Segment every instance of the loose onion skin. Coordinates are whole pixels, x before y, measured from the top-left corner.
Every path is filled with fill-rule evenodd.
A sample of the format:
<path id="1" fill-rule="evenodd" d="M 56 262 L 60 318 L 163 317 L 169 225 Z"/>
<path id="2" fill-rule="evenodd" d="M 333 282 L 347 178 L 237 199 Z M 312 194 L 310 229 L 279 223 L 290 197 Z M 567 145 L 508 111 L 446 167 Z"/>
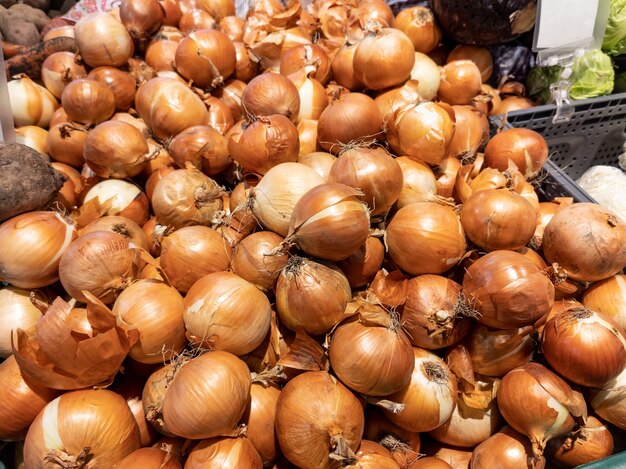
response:
<path id="1" fill-rule="evenodd" d="M 571 307 L 547 320 L 542 335 L 542 352 L 549 364 L 562 376 L 572 382 L 587 387 L 600 388 L 608 382 L 616 378 L 626 367 L 626 333 L 617 323 L 610 318 L 600 313 L 584 308 Z"/>
<path id="2" fill-rule="evenodd" d="M 244 238 L 235 248 L 231 264 L 232 271 L 244 279 L 254 284 L 258 287 L 266 291 L 272 290 L 281 271 L 285 266 L 288 260 L 287 254 L 273 254 L 272 251 L 278 248 L 284 239 L 280 236 L 270 231 L 259 231 Z"/>
<path id="3" fill-rule="evenodd" d="M 550 281 L 537 267 L 532 261 L 521 254 L 511 251 L 493 251 L 472 264 L 467 270 L 463 282 L 463 290 L 469 305 L 479 313 L 478 321 L 487 326 L 502 329 L 509 329 L 533 324 L 549 313 L 554 301 L 554 287 Z"/>
<path id="4" fill-rule="evenodd" d="M 557 262 L 566 272 L 571 279 L 588 282 L 602 280 L 616 274 L 623 269 L 626 264 L 626 224 L 610 212 L 595 203 L 576 203 L 562 209 L 556 213 L 545 229 L 542 244 L 545 257 L 549 263 Z"/>
<path id="5" fill-rule="evenodd" d="M 132 55 L 134 50 L 133 42 L 127 30 L 122 23 L 106 12 L 99 12 L 84 17 L 74 26 L 74 34 L 82 60 L 91 67 L 106 66 L 119 67 L 125 64 Z"/>
<path id="6" fill-rule="evenodd" d="M 110 390 L 80 390 L 64 394 L 48 404 L 40 413 L 31 426 L 26 437 L 24 448 L 24 459 L 26 467 L 37 469 L 50 467 L 82 464 L 87 459 L 90 468 L 99 469 L 111 468 L 129 454 L 140 448 L 140 439 L 139 430 L 132 414 L 124 398 Z"/>
<path id="7" fill-rule="evenodd" d="M 242 105 L 245 115 L 257 117 L 279 114 L 283 115 L 295 123 L 298 117 L 300 109 L 300 97 L 297 89 L 293 82 L 283 75 L 275 73 L 269 72 L 260 75 L 251 80 L 245 89 L 241 98 Z"/>
<path id="8" fill-rule="evenodd" d="M 490 189 L 475 192 L 466 200 L 461 209 L 460 218 L 465 233 L 470 241 L 487 251 L 504 250 L 517 250 L 522 248 L 532 240 L 536 227 L 536 215 L 534 207 L 522 196 L 507 189 Z"/>
<path id="9" fill-rule="evenodd" d="M 594 389 L 590 391 L 588 396 L 590 405 L 598 416 L 614 425 L 622 430 L 626 430 L 626 393 L 624 393 L 624 386 L 626 383 L 626 368 L 613 380 L 607 383 L 600 389 Z"/>
<path id="10" fill-rule="evenodd" d="M 227 139 L 222 136 L 220 132 L 214 128 L 206 125 L 189 127 L 174 137 L 168 146 L 169 151 L 173 159 L 179 168 L 185 168 L 187 163 L 191 163 L 195 167 L 211 177 L 221 174 L 232 162 L 229 152 Z"/>
<path id="11" fill-rule="evenodd" d="M 385 234 L 385 240 L 390 257 L 404 271 L 413 275 L 428 274 L 440 274 L 452 268 L 461 258 L 465 252 L 466 248 L 465 236 L 459 219 L 452 209 L 432 202 L 420 202 L 410 204 L 398 210 L 387 226 Z"/>
<path id="12" fill-rule="evenodd" d="M 485 164 L 490 167 L 503 171 L 508 170 L 512 162 L 522 174 L 527 178 L 535 176 L 547 161 L 549 149 L 546 140 L 538 133 L 529 129 L 517 128 L 513 129 L 504 130 L 496 135 L 490 140 L 485 149 Z"/>
<path id="13" fill-rule="evenodd" d="M 236 64 L 236 52 L 233 42 L 222 32 L 212 29 L 202 29 L 191 33 L 179 43 L 175 56 L 175 64 L 177 72 L 201 88 L 215 87 L 222 84 L 235 70 Z"/>
<path id="14" fill-rule="evenodd" d="M 535 342 L 532 335 L 533 326 L 525 326 L 517 329 L 503 330 L 490 329 L 484 326 L 479 326 L 474 328 L 468 339 L 468 348 L 475 372 L 486 376 L 501 377 L 513 369 L 524 365 L 530 361 L 535 348 Z"/>
<path id="15" fill-rule="evenodd" d="M 56 98 L 60 98 L 63 90 L 67 84 L 75 79 L 84 78 L 87 74 L 85 67 L 76 60 L 76 54 L 66 51 L 62 52 L 56 52 L 47 57 L 42 64 L 41 75 L 42 80 L 45 86 Z"/>
<path id="16" fill-rule="evenodd" d="M 433 13 L 429 8 L 418 6 L 405 9 L 399 12 L 393 21 L 393 27 L 403 32 L 409 37 L 413 44 L 414 50 L 422 53 L 427 54 L 440 44 L 442 33 L 435 20 Z"/>
<path id="17" fill-rule="evenodd" d="M 163 403 L 163 418 L 168 431 L 183 438 L 200 439 L 232 434 L 243 414 L 249 398 L 251 382 L 248 368 L 244 362 L 230 353 L 221 351 L 211 351 L 197 357 L 183 365 L 178 371 L 169 385 Z M 225 402 L 223 396 L 226 391 L 230 398 Z"/>
<path id="18" fill-rule="evenodd" d="M 0 245 L 5 247 L 0 251 L 0 280 L 4 281 L 21 288 L 37 288 L 53 284 L 59 279 L 58 267 L 62 256 L 76 237 L 76 227 L 55 212 L 36 211 L 19 215 L 8 220 L 0 225 Z"/>
<path id="19" fill-rule="evenodd" d="M 219 467 L 225 469 L 262 469 L 262 459 L 248 438 L 226 438 L 218 437 L 200 441 L 190 452 L 185 465 L 185 469 L 200 469 L 214 467 Z"/>
<path id="20" fill-rule="evenodd" d="M 318 44 L 302 44 L 282 51 L 280 69 L 280 73 L 287 76 L 297 71 L 306 66 L 314 66 L 315 70 L 309 77 L 318 81 L 326 87 L 330 79 L 331 71 L 331 61 L 327 53 Z"/>
<path id="21" fill-rule="evenodd" d="M 609 457 L 613 452 L 614 446 L 613 437 L 605 425 L 599 420 L 593 416 L 589 416 L 585 424 L 580 430 L 575 433 L 566 435 L 550 441 L 546 449 L 546 453 L 549 459 L 565 467 L 574 467 L 594 462 Z"/>
<path id="22" fill-rule="evenodd" d="M 544 469 L 546 462 L 545 458 L 533 455 L 532 448 L 526 437 L 508 426 L 476 447 L 473 452 L 469 467 L 476 469 L 488 469 L 496 467 L 503 467 L 535 469 Z"/>
<path id="23" fill-rule="evenodd" d="M 384 447 L 390 450 L 395 461 L 402 468 L 408 467 L 409 463 L 416 460 L 419 456 L 421 445 L 420 434 L 407 431 L 392 423 L 383 415 L 381 408 L 369 408 L 366 410 L 365 419 L 364 439 L 378 442 Z"/>
<path id="24" fill-rule="evenodd" d="M 124 180 L 116 179 L 106 179 L 96 183 L 91 187 L 87 187 L 87 192 L 84 197 L 83 206 L 89 202 L 97 203 L 103 211 L 103 215 L 117 215 L 131 220 L 141 226 L 147 221 L 149 213 L 149 202 L 146 196 L 138 186 Z M 89 165 L 85 165 L 85 168 L 89 169 Z"/>
<path id="25" fill-rule="evenodd" d="M 316 335 L 326 333 L 344 318 L 344 310 L 351 298 L 351 292 L 349 284 L 344 275 L 334 269 L 305 258 L 295 256 L 290 259 L 278 278 L 276 289 L 276 307 L 282 323 L 291 330 L 304 329 L 308 334 Z"/>
<path id="26" fill-rule="evenodd" d="M 277 403 L 276 414 L 276 433 L 282 452 L 289 461 L 300 467 L 314 469 L 330 469 L 337 459 L 341 460 L 348 459 L 351 451 L 356 451 L 361 441 L 364 424 L 364 414 L 360 403 L 352 393 L 327 372 L 306 372 L 290 380 L 282 391 Z"/>
<path id="27" fill-rule="evenodd" d="M 586 307 L 599 312 L 611 318 L 619 324 L 622 328 L 626 328 L 626 275 L 616 275 L 595 283 L 585 290 L 582 297 L 582 302 Z"/>
<path id="28" fill-rule="evenodd" d="M 475 156 L 477 152 L 485 142 L 489 141 L 489 122 L 486 116 L 475 108 L 468 106 L 453 106 L 455 117 L 455 132 L 448 150 L 447 156 L 461 159 Z"/>

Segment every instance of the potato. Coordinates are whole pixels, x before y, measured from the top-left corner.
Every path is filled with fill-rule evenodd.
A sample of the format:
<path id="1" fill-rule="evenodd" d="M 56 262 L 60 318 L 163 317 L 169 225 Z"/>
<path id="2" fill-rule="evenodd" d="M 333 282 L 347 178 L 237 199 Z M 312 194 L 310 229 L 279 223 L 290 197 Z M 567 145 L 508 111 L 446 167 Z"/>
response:
<path id="1" fill-rule="evenodd" d="M 39 31 L 45 26 L 50 19 L 43 11 L 23 3 L 19 3 L 10 7 L 9 11 L 13 12 L 18 12 L 24 20 L 28 21 L 32 23 L 36 26 Z"/>
<path id="2" fill-rule="evenodd" d="M 6 41 L 11 43 L 23 45 L 35 45 L 41 41 L 41 37 L 37 28 L 34 24 L 22 18 L 21 13 L 10 10 L 0 11 L 0 30 L 3 34 Z"/>

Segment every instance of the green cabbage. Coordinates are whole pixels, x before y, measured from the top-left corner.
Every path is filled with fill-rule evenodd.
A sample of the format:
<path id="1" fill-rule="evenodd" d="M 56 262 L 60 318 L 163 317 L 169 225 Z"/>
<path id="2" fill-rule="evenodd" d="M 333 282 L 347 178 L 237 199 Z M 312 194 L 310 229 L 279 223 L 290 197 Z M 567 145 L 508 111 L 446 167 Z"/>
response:
<path id="1" fill-rule="evenodd" d="M 573 99 L 582 99 L 611 94 L 614 84 L 615 73 L 612 62 L 609 56 L 599 50 L 590 50 L 584 55 L 575 59 L 572 68 L 570 95 Z"/>
<path id="2" fill-rule="evenodd" d="M 603 40 L 602 50 L 611 56 L 620 55 L 626 53 L 626 0 L 612 0 L 611 4 L 609 17 Z"/>

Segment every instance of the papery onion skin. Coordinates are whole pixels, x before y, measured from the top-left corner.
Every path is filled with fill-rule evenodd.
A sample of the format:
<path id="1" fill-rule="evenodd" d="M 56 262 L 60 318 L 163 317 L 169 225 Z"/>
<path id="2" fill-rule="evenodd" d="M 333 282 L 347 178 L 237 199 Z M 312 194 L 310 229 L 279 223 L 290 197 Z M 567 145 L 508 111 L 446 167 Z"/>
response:
<path id="1" fill-rule="evenodd" d="M 626 275 L 615 275 L 604 280 L 596 282 L 584 291 L 582 298 L 582 303 L 588 308 L 592 309 L 610 317 L 619 324 L 622 328 L 626 328 Z"/>
<path id="2" fill-rule="evenodd" d="M 414 159 L 404 156 L 400 156 L 395 159 L 402 171 L 403 181 L 401 192 L 395 204 L 395 208 L 399 209 L 416 202 L 441 202 L 450 206 L 451 201 L 447 201 L 437 196 L 438 191 L 436 178 L 431 168 L 426 164 Z"/>
<path id="3" fill-rule="evenodd" d="M 141 226 L 147 221 L 149 213 L 149 202 L 144 192 L 137 186 L 125 180 L 117 179 L 105 179 L 90 187 L 86 187 L 86 194 L 84 197 L 83 205 L 95 199 L 100 206 L 104 211 L 103 215 L 116 215 L 130 219 Z M 85 168 L 89 169 L 89 165 L 85 165 Z"/>
<path id="4" fill-rule="evenodd" d="M 140 439 L 139 430 L 132 414 L 124 398 L 110 390 L 81 390 L 64 394 L 48 404 L 37 417 L 31 426 L 26 437 L 24 448 L 25 463 L 27 467 L 35 469 L 51 467 L 56 464 L 45 459 L 47 455 L 56 456 L 62 460 L 71 461 L 83 453 L 83 458 L 92 455 L 89 461 L 89 468 L 100 469 L 109 468 L 140 447 Z"/>
<path id="5" fill-rule="evenodd" d="M 132 39 L 123 24 L 107 12 L 98 12 L 83 18 L 75 25 L 74 32 L 77 44 L 82 60 L 91 67 L 106 66 L 118 67 L 126 63 L 133 53 L 134 49 Z"/>
<path id="6" fill-rule="evenodd" d="M 485 82 L 491 77 L 493 70 L 493 58 L 488 49 L 486 48 L 468 45 L 458 44 L 450 53 L 447 58 L 447 62 L 458 60 L 470 60 L 474 62 L 480 70 L 482 81 Z"/>
<path id="7" fill-rule="evenodd" d="M 0 251 L 0 280 L 21 288 L 37 288 L 53 284 L 59 279 L 58 268 L 62 256 L 76 236 L 76 227 L 56 212 L 35 211 L 19 215 L 8 220 L 0 225 L 0 245 L 4 247 Z"/>
<path id="8" fill-rule="evenodd" d="M 614 425 L 622 430 L 626 430 L 626 393 L 624 393 L 624 387 L 626 384 L 626 369 L 624 369 L 615 379 L 607 383 L 600 389 L 591 389 L 588 395 L 590 405 L 598 416 Z"/>
<path id="9" fill-rule="evenodd" d="M 336 53 L 332 59 L 331 66 L 333 79 L 341 86 L 353 91 L 361 90 L 365 86 L 356 78 L 353 63 L 353 58 L 359 43 L 352 43 L 348 42 L 340 49 Z"/>
<path id="10" fill-rule="evenodd" d="M 546 454 L 550 460 L 566 467 L 574 467 L 599 461 L 610 456 L 613 452 L 614 446 L 614 441 L 610 431 L 600 420 L 593 416 L 589 416 L 584 426 L 575 433 L 560 437 L 556 439 L 550 440 L 546 449 Z"/>
<path id="11" fill-rule="evenodd" d="M 140 45 L 144 42 L 159 29 L 164 18 L 165 12 L 159 1 L 155 0 L 145 1 L 147 0 L 126 0 L 120 4 L 120 19 L 129 32 L 131 36 L 138 41 Z"/>
<path id="12" fill-rule="evenodd" d="M 617 323 L 610 318 L 600 313 L 584 308 L 573 307 L 557 314 L 546 322 L 542 335 L 542 352 L 548 363 L 562 376 L 572 382 L 587 387 L 600 388 L 608 382 L 616 378 L 626 367 L 626 333 Z"/>
<path id="13" fill-rule="evenodd" d="M 569 277 L 574 280 L 591 282 L 605 279 L 620 272 L 626 264 L 626 224 L 609 211 L 596 204 L 590 203 L 577 203 L 564 208 L 557 212 L 545 228 L 542 245 L 546 260 L 550 263 L 558 263 L 560 267 L 564 269 Z"/>
<path id="14" fill-rule="evenodd" d="M 409 469 L 454 469 L 454 467 L 449 464 L 441 458 L 432 456 L 425 456 L 427 457 L 422 457 L 408 466 L 406 467 Z"/>
<path id="15" fill-rule="evenodd" d="M 213 467 L 219 467 L 223 469 L 262 469 L 262 459 L 248 438 L 240 437 L 239 438 L 219 437 L 201 440 L 190 452 L 185 465 L 185 469 L 199 469 Z"/>
<path id="16" fill-rule="evenodd" d="M 58 395 L 58 391 L 43 386 L 30 379 L 25 379 L 21 373 L 14 357 L 10 355 L 0 364 L 0 402 L 0 441 L 14 441 L 23 440 L 26 435 L 28 428 L 43 408 Z"/>
<path id="17" fill-rule="evenodd" d="M 448 150 L 448 156 L 455 157 L 461 159 L 475 156 L 477 152 L 485 142 L 489 141 L 489 122 L 486 116 L 475 108 L 468 106 L 453 106 L 455 117 L 455 132 Z"/>
<path id="18" fill-rule="evenodd" d="M 396 462 L 402 468 L 407 467 L 410 462 L 415 460 L 419 457 L 421 445 L 420 433 L 410 432 L 401 428 L 388 420 L 382 413 L 382 409 L 369 407 L 366 411 L 365 418 L 364 439 L 378 442 L 384 447 L 390 450 Z"/>
<path id="19" fill-rule="evenodd" d="M 249 397 L 251 381 L 248 368 L 244 362 L 230 353 L 221 351 L 210 351 L 182 365 L 169 385 L 163 404 L 164 423 L 170 432 L 183 438 L 200 439 L 231 434 L 235 429 L 245 410 Z M 229 399 L 223 400 L 224 391 L 228 393 Z"/>
<path id="20" fill-rule="evenodd" d="M 400 209 L 389 222 L 385 234 L 385 240 L 390 257 L 395 261 L 402 270 L 413 275 L 428 274 L 440 274 L 452 268 L 461 258 L 465 252 L 466 246 L 465 236 L 459 219 L 452 209 L 432 202 L 416 202 L 408 205 Z"/>
<path id="21" fill-rule="evenodd" d="M 529 362 L 535 349 L 535 341 L 532 335 L 534 328 L 530 326 L 521 327 L 517 329 L 503 330 L 494 330 L 481 325 L 474 328 L 469 337 L 467 344 L 475 372 L 486 376 L 501 377 L 513 369 L 524 365 Z"/>
<path id="22" fill-rule="evenodd" d="M 381 92 L 375 97 L 375 101 L 379 107 L 384 123 L 388 120 L 398 108 L 421 100 L 422 98 L 418 91 L 419 83 L 417 80 L 410 79 L 402 85 Z"/>
<path id="23" fill-rule="evenodd" d="M 259 231 L 244 238 L 236 247 L 234 251 L 231 264 L 231 268 L 234 273 L 264 290 L 271 290 L 274 286 L 281 270 L 284 268 L 288 260 L 287 254 L 275 254 L 271 252 L 279 247 L 284 238 L 270 231 Z"/>
<path id="24" fill-rule="evenodd" d="M 485 165 L 498 169 L 502 171 L 509 169 L 511 161 L 520 172 L 527 178 L 536 175 L 543 166 L 547 160 L 549 151 L 548 145 L 545 139 L 538 133 L 529 129 L 518 128 L 505 130 L 497 134 L 490 140 L 485 149 Z"/>
<path id="25" fill-rule="evenodd" d="M 344 467 L 355 469 L 400 469 L 400 467 L 393 457 L 392 453 L 381 445 L 372 441 L 362 440 L 356 453 L 356 457 L 357 461 L 353 464 L 347 465 Z"/>
<path id="26" fill-rule="evenodd" d="M 309 154 L 300 154 L 298 158 L 298 162 L 307 166 L 313 169 L 328 183 L 328 177 L 330 170 L 336 159 L 336 157 L 329 153 L 321 151 L 317 152 L 307 153 Z"/>
<path id="27" fill-rule="evenodd" d="M 509 427 L 506 427 L 475 448 L 470 463 L 470 467 L 474 469 L 490 469 L 494 467 L 509 467 L 533 469 L 543 469 L 547 463 L 544 457 L 534 457 L 531 446 L 526 437 Z"/>
<path id="28" fill-rule="evenodd" d="M 211 177 L 217 176 L 224 171 L 232 162 L 229 153 L 227 140 L 214 128 L 206 125 L 189 127 L 174 137 L 168 145 L 169 152 L 179 168 L 185 168 L 187 163 L 191 163 L 197 169 L 201 170 L 207 175 Z"/>
<path id="29" fill-rule="evenodd" d="M 330 79 L 331 73 L 331 61 L 326 52 L 318 44 L 303 44 L 284 50 L 281 56 L 280 73 L 284 75 L 288 75 L 295 72 L 306 65 L 313 65 L 316 67 L 315 71 L 311 74 L 311 78 L 315 79 L 325 86 Z"/>
<path id="30" fill-rule="evenodd" d="M 277 402 L 276 417 L 276 432 L 282 452 L 291 462 L 303 468 L 318 469 L 330 469 L 334 461 L 328 456 L 334 452 L 343 452 L 336 447 L 340 440 L 352 450 L 356 450 L 361 441 L 364 424 L 364 417 L 361 405 L 352 393 L 327 372 L 319 372 L 308 372 L 294 378 L 285 386 Z"/>

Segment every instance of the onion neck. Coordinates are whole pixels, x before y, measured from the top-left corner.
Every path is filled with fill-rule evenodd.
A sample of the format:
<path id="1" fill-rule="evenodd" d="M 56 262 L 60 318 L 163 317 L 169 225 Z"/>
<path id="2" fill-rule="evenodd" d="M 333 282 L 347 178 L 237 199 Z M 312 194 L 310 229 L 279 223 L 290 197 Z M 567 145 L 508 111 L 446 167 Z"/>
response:
<path id="1" fill-rule="evenodd" d="M 349 445 L 341 433 L 333 435 L 330 435 L 330 441 L 331 451 L 329 454 L 329 459 L 339 461 L 346 466 L 355 465 L 358 461 L 356 455 L 349 446 Z"/>
<path id="2" fill-rule="evenodd" d="M 94 455 L 90 451 L 90 447 L 86 447 L 76 456 L 72 456 L 62 451 L 53 449 L 48 452 L 44 458 L 44 461 L 48 463 L 55 464 L 64 469 L 82 469 L 93 459 Z"/>

